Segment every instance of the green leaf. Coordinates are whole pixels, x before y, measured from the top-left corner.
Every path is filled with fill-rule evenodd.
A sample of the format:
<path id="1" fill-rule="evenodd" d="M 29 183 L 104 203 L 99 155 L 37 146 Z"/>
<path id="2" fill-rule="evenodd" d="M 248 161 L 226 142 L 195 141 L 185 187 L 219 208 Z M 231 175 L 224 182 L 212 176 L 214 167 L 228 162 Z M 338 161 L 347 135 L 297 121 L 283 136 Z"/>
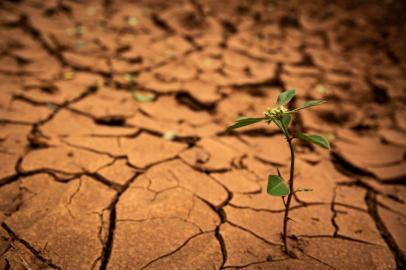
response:
<path id="1" fill-rule="evenodd" d="M 298 136 L 299 139 L 313 143 L 318 145 L 324 148 L 329 149 L 330 149 L 330 146 L 328 140 L 322 136 L 314 134 L 309 134 L 299 133 Z"/>
<path id="2" fill-rule="evenodd" d="M 287 136 L 288 136 L 288 130 L 287 130 L 292 120 L 292 116 L 289 114 L 285 114 L 282 118 L 281 120 L 277 119 L 272 119 L 281 131 Z"/>
<path id="3" fill-rule="evenodd" d="M 139 102 L 150 102 L 154 100 L 155 96 L 153 95 L 148 95 L 136 94 L 132 96 L 134 97 L 134 99 Z"/>
<path id="4" fill-rule="evenodd" d="M 280 94 L 279 95 L 277 99 L 277 105 L 284 105 L 288 103 L 295 95 L 295 89 L 292 89 L 285 91 Z"/>
<path id="5" fill-rule="evenodd" d="M 285 129 L 281 120 L 277 119 L 272 119 L 272 120 L 282 132 L 286 135 L 287 135 Z"/>
<path id="6" fill-rule="evenodd" d="M 236 129 L 245 126 L 253 124 L 259 122 L 263 120 L 265 120 L 265 118 L 253 118 L 245 117 L 241 117 L 237 119 L 234 124 L 228 127 L 228 129 Z"/>
<path id="7" fill-rule="evenodd" d="M 293 117 L 292 116 L 291 114 L 284 114 L 282 118 L 282 123 L 283 123 L 285 128 L 287 129 L 289 126 L 291 122 Z"/>
<path id="8" fill-rule="evenodd" d="M 306 101 L 303 105 L 298 108 L 293 110 L 292 112 L 295 112 L 306 108 L 315 106 L 320 105 L 326 102 L 325 100 L 313 100 L 309 101 Z"/>
<path id="9" fill-rule="evenodd" d="M 131 92 L 133 99 L 138 102 L 150 102 L 154 100 L 155 96 L 154 94 L 148 95 L 139 94 L 133 89 Z"/>
<path id="10" fill-rule="evenodd" d="M 277 175 L 270 175 L 269 174 L 268 179 L 267 193 L 271 195 L 272 196 L 285 196 L 289 195 L 290 191 L 288 184 L 283 180 L 283 178 Z"/>

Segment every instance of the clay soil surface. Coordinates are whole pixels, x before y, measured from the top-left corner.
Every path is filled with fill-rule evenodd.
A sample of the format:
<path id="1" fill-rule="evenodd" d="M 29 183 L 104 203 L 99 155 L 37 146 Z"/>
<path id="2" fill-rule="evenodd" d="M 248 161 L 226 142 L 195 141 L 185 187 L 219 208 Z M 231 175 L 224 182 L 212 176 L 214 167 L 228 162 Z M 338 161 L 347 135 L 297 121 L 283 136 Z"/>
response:
<path id="1" fill-rule="evenodd" d="M 404 1 L 225 1 L 211 0 L 87 1 L 53 0 L 3 1 L 0 7 L 0 269 L 361 269 L 405 269 L 406 237 L 406 115 L 406 26 Z M 296 187 L 313 188 L 312 192 L 295 193 L 289 226 L 289 244 L 297 258 L 289 258 L 282 251 L 281 230 L 284 207 L 281 198 L 266 195 L 267 174 L 276 174 L 277 167 L 287 179 L 290 159 L 287 143 L 275 127 L 257 124 L 231 132 L 225 128 L 241 115 L 260 117 L 266 108 L 273 105 L 279 92 L 292 88 L 298 89 L 292 108 L 310 99 L 327 99 L 327 104 L 302 112 L 295 120 L 305 131 L 324 134 L 332 143 L 331 151 L 296 142 Z"/>

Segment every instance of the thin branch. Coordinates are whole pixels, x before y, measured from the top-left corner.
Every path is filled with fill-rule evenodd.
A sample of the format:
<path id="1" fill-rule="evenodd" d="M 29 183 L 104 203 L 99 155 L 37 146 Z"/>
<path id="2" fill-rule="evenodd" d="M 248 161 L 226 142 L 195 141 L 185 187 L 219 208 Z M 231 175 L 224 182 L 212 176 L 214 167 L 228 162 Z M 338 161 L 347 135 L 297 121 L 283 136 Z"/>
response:
<path id="1" fill-rule="evenodd" d="M 295 156 L 293 142 L 292 144 L 293 137 L 290 137 L 290 136 L 283 122 L 281 121 L 283 129 L 286 130 L 285 136 L 287 141 L 289 145 L 291 158 L 290 168 L 289 185 L 290 192 L 287 198 L 287 201 L 285 205 L 285 212 L 283 226 L 283 233 L 282 235 L 285 253 L 291 256 L 287 242 L 287 238 L 288 222 L 290 220 L 289 215 L 290 205 L 292 198 L 294 194 L 293 189 L 294 191 L 294 184 L 293 186 L 294 176 Z"/>
<path id="2" fill-rule="evenodd" d="M 286 210 L 287 205 L 285 200 L 285 196 L 280 197 L 282 198 L 283 203 L 285 207 Z"/>

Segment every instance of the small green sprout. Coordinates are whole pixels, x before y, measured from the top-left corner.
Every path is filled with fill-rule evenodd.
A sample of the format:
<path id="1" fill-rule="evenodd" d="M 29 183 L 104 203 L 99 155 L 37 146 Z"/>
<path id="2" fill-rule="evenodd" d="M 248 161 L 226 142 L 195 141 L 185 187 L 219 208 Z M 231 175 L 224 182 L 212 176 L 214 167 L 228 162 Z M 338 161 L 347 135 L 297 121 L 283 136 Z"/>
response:
<path id="1" fill-rule="evenodd" d="M 285 251 L 288 255 L 292 255 L 287 244 L 287 228 L 289 219 L 289 214 L 290 206 L 293 194 L 297 192 L 308 192 L 313 190 L 309 188 L 299 188 L 294 191 L 294 171 L 295 157 L 293 139 L 299 139 L 307 142 L 312 143 L 327 149 L 331 149 L 328 140 L 322 136 L 315 134 L 308 134 L 300 132 L 301 131 L 291 132 L 289 128 L 292 122 L 294 114 L 303 109 L 323 104 L 325 100 L 313 100 L 304 102 L 301 106 L 295 109 L 289 110 L 286 106 L 292 99 L 297 92 L 293 89 L 282 92 L 278 97 L 275 106 L 267 109 L 264 113 L 264 117 L 250 118 L 252 117 L 241 117 L 236 120 L 234 124 L 228 127 L 228 129 L 235 129 L 260 122 L 264 122 L 268 124 L 275 123 L 284 135 L 289 145 L 291 157 L 290 162 L 290 174 L 288 183 L 285 181 L 278 169 L 278 175 L 269 175 L 268 180 L 267 193 L 272 196 L 277 196 L 282 197 L 282 200 L 285 207 L 285 211 L 282 236 Z M 285 202 L 285 197 L 287 198 Z"/>
<path id="2" fill-rule="evenodd" d="M 135 101 L 140 102 L 150 102 L 154 100 L 155 99 L 155 95 L 154 94 L 148 95 L 137 93 L 136 89 L 136 85 L 135 81 L 134 76 L 129 73 L 127 73 L 124 75 L 124 79 L 128 82 L 130 91 L 132 96 Z"/>
<path id="3" fill-rule="evenodd" d="M 129 16 L 127 19 L 127 24 L 130 26 L 134 26 L 138 25 L 139 21 L 138 20 L 135 16 Z"/>
<path id="4" fill-rule="evenodd" d="M 66 80 L 71 80 L 73 79 L 75 74 L 71 71 L 65 71 L 67 72 L 63 72 L 63 79 Z"/>
<path id="5" fill-rule="evenodd" d="M 213 61 L 213 60 L 209 58 L 205 58 L 203 63 L 205 67 L 210 67 L 212 65 Z"/>
<path id="6" fill-rule="evenodd" d="M 78 49 L 82 49 L 86 47 L 86 42 L 84 40 L 80 39 L 81 40 L 77 40 L 75 44 L 75 47 Z"/>
<path id="7" fill-rule="evenodd" d="M 165 50 L 165 57 L 170 58 L 174 56 L 175 54 L 173 50 L 169 49 Z"/>
<path id="8" fill-rule="evenodd" d="M 162 138 L 167 140 L 171 141 L 175 139 L 177 135 L 176 132 L 172 131 L 169 131 L 165 132 L 162 136 Z"/>
<path id="9" fill-rule="evenodd" d="M 322 85 L 318 85 L 316 88 L 316 89 L 319 93 L 324 94 L 329 92 L 328 89 L 327 89 Z"/>

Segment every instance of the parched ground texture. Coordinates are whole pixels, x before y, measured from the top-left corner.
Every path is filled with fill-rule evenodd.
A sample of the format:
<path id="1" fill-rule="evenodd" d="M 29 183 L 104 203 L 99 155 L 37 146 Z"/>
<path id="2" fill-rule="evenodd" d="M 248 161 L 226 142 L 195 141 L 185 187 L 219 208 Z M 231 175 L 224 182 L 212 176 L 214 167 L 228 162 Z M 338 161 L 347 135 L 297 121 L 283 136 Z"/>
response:
<path id="1" fill-rule="evenodd" d="M 162 1 L 97 1 L 31 0 L 33 1 L 0 1 L 0 269 L 404 269 L 406 248 L 406 164 L 405 160 L 406 138 L 406 26 L 398 15 L 406 13 L 403 1 Z M 325 134 L 331 140 L 332 152 L 297 142 L 296 187 L 311 187 L 313 192 L 295 194 L 289 227 L 289 244 L 298 258 L 289 258 L 282 252 L 281 231 L 284 206 L 281 199 L 266 195 L 266 176 L 279 170 L 287 177 L 290 158 L 286 142 L 274 126 L 253 125 L 234 132 L 225 129 L 240 115 L 260 116 L 281 91 L 295 87 L 298 94 L 291 106 L 296 106 L 308 99 L 328 99 L 328 104 L 301 113 L 295 120 L 305 131 Z"/>

